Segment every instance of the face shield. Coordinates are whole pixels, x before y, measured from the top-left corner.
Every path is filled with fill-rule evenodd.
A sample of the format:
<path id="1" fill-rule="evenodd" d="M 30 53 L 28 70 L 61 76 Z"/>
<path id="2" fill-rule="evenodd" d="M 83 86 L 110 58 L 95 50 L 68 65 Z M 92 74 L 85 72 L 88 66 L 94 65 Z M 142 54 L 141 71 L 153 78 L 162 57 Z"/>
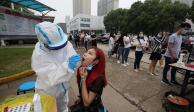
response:
<path id="1" fill-rule="evenodd" d="M 37 35 L 37 37 L 39 41 L 41 44 L 42 45 L 47 48 L 51 50 L 57 50 L 62 48 L 66 46 L 67 42 L 67 35 L 65 34 L 64 33 L 61 28 L 57 25 L 53 23 L 47 22 L 43 22 L 38 24 L 35 26 L 35 31 Z"/>

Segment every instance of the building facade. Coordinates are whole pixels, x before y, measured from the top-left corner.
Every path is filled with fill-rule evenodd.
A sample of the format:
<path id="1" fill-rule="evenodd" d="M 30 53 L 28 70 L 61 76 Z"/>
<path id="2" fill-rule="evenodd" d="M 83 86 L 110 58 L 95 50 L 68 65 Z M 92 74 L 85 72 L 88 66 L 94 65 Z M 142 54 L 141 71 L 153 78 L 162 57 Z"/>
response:
<path id="1" fill-rule="evenodd" d="M 73 17 L 74 17 L 78 14 L 84 14 L 91 15 L 91 0 L 73 0 Z"/>
<path id="2" fill-rule="evenodd" d="M 71 20 L 68 24 L 67 26 L 69 30 L 71 33 L 80 32 L 92 32 L 101 33 L 105 31 L 105 28 L 103 22 L 103 17 L 101 16 L 94 16 L 83 14 L 79 14 L 77 15 L 71 19 Z"/>
<path id="3" fill-rule="evenodd" d="M 110 12 L 112 10 L 118 9 L 119 7 L 119 0 L 100 0 L 98 1 L 97 12 L 98 17 L 99 16 L 103 16 Z"/>

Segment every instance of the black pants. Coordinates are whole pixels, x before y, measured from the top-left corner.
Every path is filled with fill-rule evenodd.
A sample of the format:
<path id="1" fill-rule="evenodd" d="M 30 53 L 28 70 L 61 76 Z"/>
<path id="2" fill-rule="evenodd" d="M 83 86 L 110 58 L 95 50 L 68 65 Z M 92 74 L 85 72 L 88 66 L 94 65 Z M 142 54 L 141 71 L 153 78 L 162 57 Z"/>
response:
<path id="1" fill-rule="evenodd" d="M 139 69 L 141 60 L 143 56 L 143 52 L 141 51 L 136 51 L 135 54 L 135 60 L 134 65 L 134 69 Z"/>
<path id="2" fill-rule="evenodd" d="M 74 40 L 76 48 L 80 47 L 79 46 L 79 40 L 77 39 L 75 40 Z"/>
<path id="3" fill-rule="evenodd" d="M 165 55 L 165 65 L 163 71 L 163 80 L 167 80 L 167 74 L 170 68 L 169 64 L 175 63 L 179 60 L 177 59 L 176 59 L 172 62 L 170 57 L 166 57 Z M 177 69 L 173 67 L 171 70 L 171 81 L 176 81 L 176 73 Z"/>
<path id="4" fill-rule="evenodd" d="M 88 50 L 88 41 L 85 41 L 84 44 L 86 51 Z"/>

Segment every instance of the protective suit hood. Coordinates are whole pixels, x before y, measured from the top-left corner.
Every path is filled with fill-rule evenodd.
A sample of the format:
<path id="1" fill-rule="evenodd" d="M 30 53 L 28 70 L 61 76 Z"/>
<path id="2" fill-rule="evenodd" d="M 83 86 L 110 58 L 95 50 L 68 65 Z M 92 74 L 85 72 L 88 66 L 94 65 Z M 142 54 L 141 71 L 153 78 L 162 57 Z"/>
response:
<path id="1" fill-rule="evenodd" d="M 37 24 L 35 27 L 35 31 L 37 35 L 37 37 L 42 47 L 44 46 L 45 47 L 49 49 L 50 50 L 57 50 L 62 48 L 66 46 L 67 44 L 68 39 L 66 34 L 62 31 L 61 27 L 56 24 L 49 22 L 44 22 Z"/>

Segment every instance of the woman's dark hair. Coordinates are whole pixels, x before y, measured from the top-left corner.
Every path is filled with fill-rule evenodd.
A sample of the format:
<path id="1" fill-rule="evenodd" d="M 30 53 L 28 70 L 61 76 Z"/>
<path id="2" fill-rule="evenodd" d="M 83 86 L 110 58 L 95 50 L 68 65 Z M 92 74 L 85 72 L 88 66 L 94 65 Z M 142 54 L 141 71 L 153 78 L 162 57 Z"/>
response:
<path id="1" fill-rule="evenodd" d="M 113 38 L 115 37 L 113 33 L 110 33 L 110 37 L 114 37 Z"/>

